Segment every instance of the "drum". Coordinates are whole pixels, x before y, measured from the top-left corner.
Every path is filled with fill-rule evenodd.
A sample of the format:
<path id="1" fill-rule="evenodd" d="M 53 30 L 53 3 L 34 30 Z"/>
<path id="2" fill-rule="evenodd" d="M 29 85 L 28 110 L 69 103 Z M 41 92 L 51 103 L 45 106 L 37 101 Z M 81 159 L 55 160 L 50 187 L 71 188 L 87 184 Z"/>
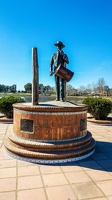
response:
<path id="1" fill-rule="evenodd" d="M 70 81 L 74 74 L 75 73 L 71 71 L 65 67 L 64 67 L 60 64 L 55 71 L 54 74 L 60 77 L 61 78 L 62 78 L 68 82 Z"/>

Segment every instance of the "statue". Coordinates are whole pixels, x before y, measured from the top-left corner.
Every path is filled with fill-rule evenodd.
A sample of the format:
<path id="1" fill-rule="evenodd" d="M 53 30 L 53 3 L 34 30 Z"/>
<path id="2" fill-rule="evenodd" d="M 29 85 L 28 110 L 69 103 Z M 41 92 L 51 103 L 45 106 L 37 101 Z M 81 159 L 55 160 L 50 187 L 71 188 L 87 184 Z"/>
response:
<path id="1" fill-rule="evenodd" d="M 50 75 L 53 75 L 53 73 L 55 77 L 56 93 L 56 101 L 65 101 L 65 82 L 64 78 L 60 77 L 57 75 L 55 73 L 56 70 L 59 66 L 66 67 L 66 64 L 69 64 L 69 61 L 67 55 L 63 53 L 65 52 L 62 51 L 62 47 L 63 48 L 66 46 L 60 41 L 56 41 L 58 42 L 54 44 L 57 48 L 58 49 L 57 53 L 53 54 L 51 59 L 50 66 Z M 53 71 L 53 67 L 54 65 L 54 69 Z"/>

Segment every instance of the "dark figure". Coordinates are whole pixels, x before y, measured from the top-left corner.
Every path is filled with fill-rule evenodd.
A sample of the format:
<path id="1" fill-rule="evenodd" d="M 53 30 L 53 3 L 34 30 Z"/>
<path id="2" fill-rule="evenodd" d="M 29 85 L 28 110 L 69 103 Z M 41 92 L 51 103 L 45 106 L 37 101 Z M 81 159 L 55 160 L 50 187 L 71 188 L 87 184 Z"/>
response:
<path id="1" fill-rule="evenodd" d="M 62 48 L 66 47 L 65 46 L 62 42 L 58 41 L 58 42 L 54 44 L 57 48 L 58 49 L 57 53 L 53 54 L 51 59 L 50 66 L 50 75 L 52 75 L 60 64 L 65 67 L 66 67 L 66 63 L 69 64 L 69 61 L 67 55 L 63 53 L 65 52 L 62 51 Z M 63 78 L 61 78 L 55 74 L 55 78 L 56 92 L 56 99 L 57 101 L 61 100 L 59 101 L 64 101 L 65 99 L 65 82 Z M 53 67 L 54 65 L 54 69 L 53 71 Z"/>

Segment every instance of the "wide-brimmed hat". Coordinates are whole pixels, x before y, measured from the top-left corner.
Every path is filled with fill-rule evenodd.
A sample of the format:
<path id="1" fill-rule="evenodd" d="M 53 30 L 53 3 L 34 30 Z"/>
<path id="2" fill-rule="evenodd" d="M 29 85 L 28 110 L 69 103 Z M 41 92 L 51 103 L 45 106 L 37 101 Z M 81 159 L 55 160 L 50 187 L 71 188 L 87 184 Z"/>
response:
<path id="1" fill-rule="evenodd" d="M 58 46 L 62 46 L 64 49 L 65 45 L 60 41 L 58 41 L 53 45 Z"/>

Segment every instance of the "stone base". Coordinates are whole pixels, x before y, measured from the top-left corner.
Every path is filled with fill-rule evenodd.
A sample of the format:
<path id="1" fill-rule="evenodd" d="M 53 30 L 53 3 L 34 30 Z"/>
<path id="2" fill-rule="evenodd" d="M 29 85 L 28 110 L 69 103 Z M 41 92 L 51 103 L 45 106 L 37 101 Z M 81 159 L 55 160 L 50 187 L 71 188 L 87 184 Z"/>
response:
<path id="1" fill-rule="evenodd" d="M 88 117 L 87 121 L 90 122 L 102 125 L 112 125 L 112 118 L 109 118 L 108 116 L 107 120 L 96 120 L 92 117 L 90 117 L 92 118 Z"/>
<path id="2" fill-rule="evenodd" d="M 77 157 L 70 158 L 64 159 L 60 159 L 56 160 L 50 159 L 51 160 L 41 159 L 31 158 L 27 157 L 19 156 L 18 155 L 11 152 L 7 150 L 6 151 L 7 154 L 13 158 L 19 160 L 30 162 L 37 164 L 47 164 L 52 165 L 53 163 L 53 165 L 57 164 L 61 164 L 73 162 L 82 160 L 87 158 L 92 155 L 95 151 L 95 149 L 92 150 L 92 151 L 84 155 Z"/>
<path id="3" fill-rule="evenodd" d="M 77 105 L 70 102 L 58 102 L 52 101 L 54 102 L 48 102 L 34 106 L 30 104 L 26 103 L 22 104 L 14 104 L 14 122 L 13 129 L 7 131 L 5 142 L 5 146 L 8 152 L 12 155 L 17 158 L 21 157 L 25 159 L 34 161 L 40 163 L 58 163 L 65 162 L 65 160 L 69 162 L 87 157 L 94 152 L 95 145 L 95 141 L 92 137 L 91 133 L 87 131 L 87 105 Z"/>

